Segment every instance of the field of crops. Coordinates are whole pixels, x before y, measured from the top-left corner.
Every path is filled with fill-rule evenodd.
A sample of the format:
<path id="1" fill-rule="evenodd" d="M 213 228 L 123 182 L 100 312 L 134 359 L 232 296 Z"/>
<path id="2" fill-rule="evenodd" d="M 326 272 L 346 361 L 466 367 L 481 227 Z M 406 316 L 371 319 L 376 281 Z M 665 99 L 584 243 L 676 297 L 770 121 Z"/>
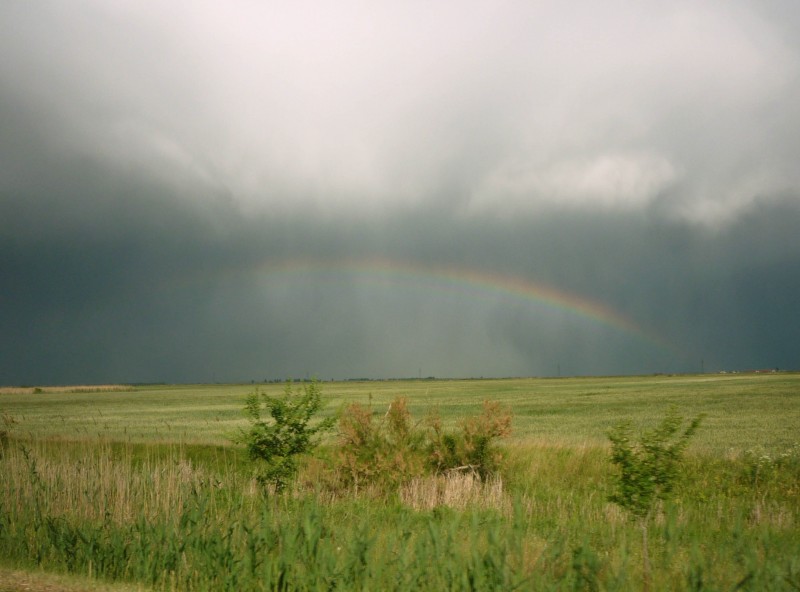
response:
<path id="1" fill-rule="evenodd" d="M 484 400 L 499 401 L 513 413 L 513 434 L 500 443 L 505 458 L 498 474 L 482 480 L 470 474 L 433 475 L 398 484 L 395 489 L 343 486 L 332 477 L 339 439 L 335 430 L 303 465 L 295 484 L 281 496 L 263 494 L 242 445 L 231 442 L 249 424 L 243 413 L 245 396 L 256 388 L 278 394 L 284 385 L 210 385 L 148 386 L 104 391 L 41 389 L 0 392 L 0 561 L 6 569 L 69 574 L 150 589 L 242 590 L 641 590 L 645 584 L 656 590 L 800 590 L 800 374 L 778 373 L 604 378 L 342 382 L 322 384 L 325 416 L 340 413 L 346 404 L 358 402 L 382 419 L 391 401 L 402 396 L 419 426 L 434 408 L 447 426 L 455 427 L 479 411 Z M 674 493 L 649 519 L 648 555 L 652 574 L 643 573 L 641 526 L 621 507 L 609 501 L 615 467 L 610 463 L 609 428 L 627 419 L 638 429 L 653 428 L 673 405 L 687 418 L 706 414 L 699 430 L 690 442 Z"/>

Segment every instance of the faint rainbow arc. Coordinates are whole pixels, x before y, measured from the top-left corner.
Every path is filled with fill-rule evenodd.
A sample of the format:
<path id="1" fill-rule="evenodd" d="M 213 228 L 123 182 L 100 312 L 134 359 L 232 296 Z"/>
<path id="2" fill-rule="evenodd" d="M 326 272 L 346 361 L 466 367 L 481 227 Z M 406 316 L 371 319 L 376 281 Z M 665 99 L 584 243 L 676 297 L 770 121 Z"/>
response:
<path id="1" fill-rule="evenodd" d="M 470 287 L 490 293 L 497 293 L 557 308 L 644 340 L 660 348 L 673 349 L 657 335 L 645 329 L 624 314 L 605 304 L 540 282 L 535 282 L 526 278 L 467 267 L 433 265 L 379 257 L 328 260 L 321 258 L 293 258 L 281 260 L 267 260 L 258 265 L 258 270 L 267 275 L 298 275 L 304 273 L 351 273 L 364 274 L 368 277 L 406 278 L 412 281 L 424 279 L 446 283 L 455 288 Z"/>

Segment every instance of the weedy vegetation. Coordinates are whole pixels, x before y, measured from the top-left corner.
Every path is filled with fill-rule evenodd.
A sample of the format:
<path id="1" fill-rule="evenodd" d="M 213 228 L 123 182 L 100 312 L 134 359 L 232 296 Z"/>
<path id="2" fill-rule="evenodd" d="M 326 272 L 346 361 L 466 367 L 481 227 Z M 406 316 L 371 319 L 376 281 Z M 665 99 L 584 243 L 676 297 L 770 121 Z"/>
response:
<path id="1" fill-rule="evenodd" d="M 438 414 L 433 410 L 424 421 L 413 423 L 406 398 L 398 397 L 390 403 L 384 416 L 376 416 L 372 408 L 355 403 L 346 406 L 339 422 L 339 440 L 335 458 L 337 467 L 336 475 L 340 484 L 357 490 L 366 486 L 377 487 L 379 493 L 384 494 L 424 477 L 451 476 L 459 472 L 470 474 L 469 482 L 483 481 L 499 472 L 503 453 L 496 445 L 497 439 L 510 435 L 511 425 L 511 411 L 497 402 L 484 401 L 482 413 L 459 421 L 456 429 L 445 429 Z"/>
<path id="2" fill-rule="evenodd" d="M 770 376 L 589 378 L 585 379 L 342 383 L 308 383 L 301 390 L 265 384 L 256 395 L 255 385 L 157 386 L 107 393 L 45 392 L 0 394 L 0 583 L 4 570 L 74 574 L 102 583 L 160 590 L 643 590 L 800 590 L 800 448 L 797 444 L 800 375 L 780 374 Z"/>

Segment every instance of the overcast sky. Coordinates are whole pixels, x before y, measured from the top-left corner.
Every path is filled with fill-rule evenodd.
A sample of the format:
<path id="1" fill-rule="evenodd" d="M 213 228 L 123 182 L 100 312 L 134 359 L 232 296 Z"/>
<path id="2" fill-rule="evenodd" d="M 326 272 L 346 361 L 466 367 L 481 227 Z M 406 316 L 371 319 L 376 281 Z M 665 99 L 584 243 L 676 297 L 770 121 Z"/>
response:
<path id="1" fill-rule="evenodd" d="M 46 0 L 3 0 L 0 14 L 0 384 L 257 380 L 292 377 L 456 377 L 692 372 L 763 368 L 800 369 L 800 4 L 793 0 L 395 2 Z"/>

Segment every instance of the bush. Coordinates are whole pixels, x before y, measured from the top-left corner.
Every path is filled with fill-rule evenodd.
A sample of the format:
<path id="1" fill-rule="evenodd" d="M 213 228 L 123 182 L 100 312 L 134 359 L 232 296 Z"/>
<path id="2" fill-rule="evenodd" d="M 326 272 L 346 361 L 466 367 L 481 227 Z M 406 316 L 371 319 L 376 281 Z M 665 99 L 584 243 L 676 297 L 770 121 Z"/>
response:
<path id="1" fill-rule="evenodd" d="M 697 431 L 702 419 L 701 415 L 691 421 L 686 429 L 680 434 L 683 418 L 678 414 L 676 408 L 672 407 L 657 428 L 643 433 L 638 443 L 633 444 L 631 440 L 631 422 L 623 422 L 607 433 L 612 445 L 612 461 L 619 469 L 615 482 L 615 489 L 609 499 L 629 511 L 638 518 L 645 519 L 649 517 L 657 501 L 666 499 L 672 491 L 679 475 L 679 470 L 683 452 L 690 438 Z"/>
<path id="2" fill-rule="evenodd" d="M 631 422 L 621 423 L 608 433 L 612 446 L 612 463 L 618 466 L 619 470 L 615 480 L 615 490 L 608 498 L 630 512 L 639 522 L 642 534 L 643 590 L 649 591 L 651 587 L 651 572 L 648 548 L 648 522 L 658 501 L 667 499 L 672 492 L 678 478 L 683 453 L 689 440 L 701 423 L 703 416 L 698 416 L 690 422 L 687 428 L 681 433 L 682 418 L 672 406 L 666 416 L 655 430 L 643 432 L 638 443 L 631 443 Z"/>
<path id="3" fill-rule="evenodd" d="M 455 432 L 445 431 L 438 415 L 428 418 L 426 429 L 412 423 L 406 400 L 398 397 L 391 403 L 384 417 L 376 418 L 371 408 L 354 403 L 345 408 L 339 423 L 339 457 L 340 477 L 346 486 L 376 484 L 385 488 L 392 488 L 426 473 L 440 474 L 449 471 L 469 471 L 483 479 L 500 469 L 502 455 L 495 445 L 495 439 L 508 435 L 511 429 L 511 412 L 497 402 L 484 402 L 482 415 L 462 421 Z"/>
<path id="4" fill-rule="evenodd" d="M 339 423 L 340 437 L 339 458 L 342 479 L 345 485 L 377 484 L 391 488 L 424 472 L 424 433 L 412 425 L 406 399 L 398 398 L 391 403 L 387 412 L 379 421 L 373 421 L 373 409 L 356 403 L 346 407 Z"/>
<path id="5" fill-rule="evenodd" d="M 314 380 L 303 387 L 303 392 L 293 392 L 291 381 L 287 381 L 283 397 L 274 397 L 255 391 L 247 396 L 245 412 L 251 423 L 250 429 L 241 433 L 239 440 L 246 445 L 250 458 L 259 464 L 257 479 L 264 486 L 271 484 L 277 493 L 282 492 L 298 473 L 298 457 L 310 453 L 317 444 L 317 436 L 333 427 L 336 418 L 330 417 L 312 426 L 311 421 L 322 407 L 320 382 Z M 262 419 L 261 402 L 268 417 Z"/>
<path id="6" fill-rule="evenodd" d="M 444 432 L 441 421 L 436 415 L 429 420 L 429 426 L 431 431 L 429 453 L 430 462 L 435 472 L 466 470 L 476 473 L 483 479 L 499 469 L 502 459 L 502 455 L 495 445 L 495 440 L 511 434 L 511 422 L 512 418 L 510 410 L 497 402 L 484 401 L 482 413 L 478 416 L 463 420 L 460 425 L 460 432 Z"/>

